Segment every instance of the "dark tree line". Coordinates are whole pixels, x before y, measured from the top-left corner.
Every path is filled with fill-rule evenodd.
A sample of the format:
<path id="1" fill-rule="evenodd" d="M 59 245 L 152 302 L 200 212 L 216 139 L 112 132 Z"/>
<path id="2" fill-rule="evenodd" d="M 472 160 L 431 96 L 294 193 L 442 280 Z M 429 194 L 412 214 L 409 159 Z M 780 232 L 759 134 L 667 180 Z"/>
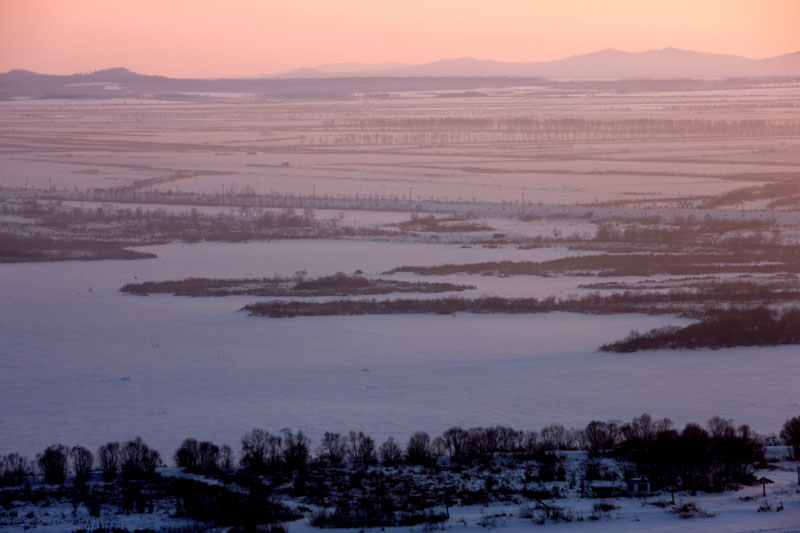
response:
<path id="1" fill-rule="evenodd" d="M 89 449 L 82 446 L 68 447 L 62 444 L 51 444 L 32 461 L 16 453 L 0 456 L 0 484 L 12 485 L 21 483 L 31 476 L 40 475 L 45 483 L 56 484 L 63 484 L 71 470 L 74 474 L 76 483 L 86 483 L 93 471 L 99 470 L 106 481 L 114 481 L 120 473 L 125 479 L 140 479 L 154 475 L 156 468 L 163 465 L 159 452 L 149 447 L 139 436 L 123 444 L 112 442 L 100 446 L 95 456 Z"/>
<path id="2" fill-rule="evenodd" d="M 689 423 L 679 432 L 668 419 L 656 420 L 645 414 L 620 428 L 621 442 L 612 450 L 611 455 L 628 464 L 633 473 L 649 477 L 655 487 L 665 488 L 672 487 L 689 490 L 721 491 L 738 484 L 748 484 L 754 481 L 753 473 L 755 466 L 764 461 L 764 452 L 754 433 L 746 424 L 735 428 L 731 420 L 714 417 L 707 422 L 706 428 L 694 423 Z"/>
<path id="3" fill-rule="evenodd" d="M 762 306 L 750 309 L 735 309 L 711 312 L 699 322 L 681 328 L 671 326 L 653 329 L 643 334 L 634 331 L 626 338 L 600 347 L 600 351 L 613 352 L 633 352 L 643 350 L 672 349 L 722 348 L 738 346 L 771 346 L 800 343 L 800 309 L 790 309 L 781 314 Z"/>
<path id="4" fill-rule="evenodd" d="M 230 445 L 224 444 L 220 447 L 209 441 L 198 441 L 192 438 L 186 438 L 173 456 L 176 466 L 186 469 L 187 471 L 201 473 L 212 473 L 218 470 L 231 468 L 233 464 L 232 455 L 233 453 Z"/>
<path id="5" fill-rule="evenodd" d="M 408 273 L 420 275 L 452 275 L 457 274 L 507 276 L 532 275 L 537 276 L 594 275 L 603 277 L 646 276 L 659 274 L 682 275 L 703 275 L 711 273 L 736 273 L 744 271 L 751 273 L 800 273 L 800 253 L 795 249 L 782 246 L 774 246 L 765 253 L 756 249 L 724 250 L 720 253 L 696 252 L 682 254 L 668 253 L 658 253 L 638 254 L 634 253 L 616 254 L 610 253 L 567 257 L 538 262 L 530 261 L 495 261 L 461 264 L 449 264 L 430 266 L 401 266 L 390 270 L 385 274 Z"/>
<path id="6" fill-rule="evenodd" d="M 661 139 L 721 137 L 795 136 L 800 130 L 800 121 L 792 120 L 737 119 L 731 120 L 665 119 L 642 118 L 612 119 L 557 118 L 541 119 L 531 117 L 497 118 L 470 118 L 456 117 L 377 118 L 323 121 L 323 134 L 309 137 L 309 144 L 326 145 L 370 145 L 415 144 L 420 145 L 486 142 L 533 142 L 556 141 L 608 140 Z"/>
<path id="7" fill-rule="evenodd" d="M 540 476 L 544 479 L 555 479 L 558 460 L 555 451 L 571 449 L 586 449 L 592 457 L 608 456 L 617 459 L 629 475 L 648 476 L 657 488 L 673 487 L 681 489 L 719 491 L 735 485 L 753 482 L 754 468 L 764 460 L 763 450 L 754 432 L 746 425 L 735 427 L 730 420 L 714 417 L 703 427 L 692 422 L 679 431 L 669 419 L 656 420 L 645 414 L 621 425 L 593 420 L 582 429 L 568 429 L 560 425 L 550 425 L 538 431 L 524 431 L 502 426 L 464 428 L 452 427 L 433 439 L 427 432 L 415 432 L 404 446 L 391 436 L 379 447 L 367 434 L 354 432 L 345 435 L 329 432 L 325 433 L 313 458 L 309 442 L 302 433 L 277 436 L 257 428 L 243 437 L 240 464 L 246 469 L 257 472 L 279 469 L 304 469 L 313 464 L 335 466 L 345 463 L 395 465 L 401 463 L 434 467 L 443 456 L 453 462 L 465 464 L 501 456 L 535 460 L 541 463 Z M 780 436 L 797 452 L 800 448 L 800 416 L 786 422 Z"/>
<path id="8" fill-rule="evenodd" d="M 476 288 L 470 285 L 459 285 L 455 284 L 368 278 L 358 274 L 348 275 L 341 272 L 332 275 L 315 278 L 305 278 L 305 272 L 301 271 L 290 277 L 275 276 L 268 278 L 232 279 L 206 278 L 190 278 L 178 280 L 131 283 L 121 286 L 120 292 L 144 296 L 152 294 L 171 294 L 179 296 L 207 297 L 235 295 L 251 295 L 265 297 L 343 296 L 385 294 L 396 292 L 422 292 L 429 293 L 467 290 Z"/>
<path id="9" fill-rule="evenodd" d="M 238 465 L 246 472 L 261 474 L 271 472 L 304 472 L 310 467 L 335 467 L 347 463 L 359 465 L 382 464 L 390 466 L 402 463 L 436 468 L 440 458 L 447 458 L 450 462 L 466 464 L 499 456 L 539 461 L 541 479 L 554 479 L 558 461 L 556 451 L 572 449 L 587 450 L 591 458 L 605 456 L 614 458 L 623 466 L 626 475 L 648 476 L 656 488 L 717 491 L 753 481 L 753 470 L 764 461 L 764 452 L 756 434 L 746 425 L 736 427 L 731 420 L 713 416 L 704 427 L 691 422 L 679 431 L 669 419 L 655 420 L 646 413 L 622 425 L 594 420 L 581 429 L 570 429 L 554 424 L 537 431 L 519 430 L 504 426 L 462 428 L 455 425 L 434 438 L 425 432 L 415 432 L 404 445 L 391 436 L 379 446 L 368 434 L 352 431 L 346 434 L 326 432 L 315 450 L 304 432 L 276 434 L 257 428 L 242 436 Z M 123 479 L 150 479 L 162 463 L 160 454 L 138 438 L 124 443 L 110 442 L 100 447 L 95 454 L 83 446 L 68 448 L 60 443 L 49 446 L 32 461 L 16 453 L 0 456 L 0 484 L 15 486 L 38 473 L 46 484 L 63 484 L 71 470 L 76 484 L 87 482 L 92 471 L 101 471 L 105 481 L 115 481 L 121 473 Z M 235 463 L 231 446 L 188 438 L 184 440 L 173 456 L 175 465 L 192 472 L 211 474 L 231 470 Z M 799 415 L 786 421 L 779 433 L 794 459 L 800 459 L 800 419 Z"/>

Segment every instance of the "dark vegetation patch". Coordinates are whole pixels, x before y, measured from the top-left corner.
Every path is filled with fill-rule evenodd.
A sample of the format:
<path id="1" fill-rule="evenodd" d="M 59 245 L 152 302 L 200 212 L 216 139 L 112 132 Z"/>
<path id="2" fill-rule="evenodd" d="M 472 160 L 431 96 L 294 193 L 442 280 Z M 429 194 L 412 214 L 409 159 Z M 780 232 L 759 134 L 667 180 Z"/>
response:
<path id="1" fill-rule="evenodd" d="M 384 294 L 399 292 L 433 293 L 474 289 L 474 286 L 445 283 L 416 282 L 381 279 L 370 279 L 360 275 L 348 275 L 340 272 L 333 275 L 307 279 L 302 275 L 254 279 L 222 279 L 192 278 L 176 281 L 149 282 L 126 284 L 120 290 L 127 293 L 142 295 L 166 293 L 182 296 L 214 296 L 247 295 L 267 297 L 340 296 L 350 296 Z"/>
<path id="2" fill-rule="evenodd" d="M 657 279 L 646 279 L 633 282 L 623 281 L 607 281 L 591 283 L 584 283 L 577 286 L 580 288 L 594 290 L 636 291 L 647 290 L 688 289 L 703 289 L 713 285 L 717 285 L 721 283 L 716 276 L 688 276 L 675 278 Z M 767 282 L 771 286 L 784 276 L 778 275 L 767 277 L 760 277 L 759 284 L 766 287 Z M 738 282 L 748 283 L 754 277 L 746 274 L 725 283 Z M 795 275 L 785 275 L 792 280 L 796 280 Z"/>
<path id="3" fill-rule="evenodd" d="M 709 208 L 715 208 L 725 206 L 739 205 L 744 202 L 766 199 L 773 200 L 780 199 L 784 200 L 791 199 L 797 203 L 797 194 L 800 193 L 800 174 L 796 173 L 783 173 L 772 177 L 772 182 L 756 186 L 747 187 L 736 189 L 707 200 L 702 203 L 702 207 Z"/>
<path id="4" fill-rule="evenodd" d="M 769 254 L 755 252 L 669 254 L 659 253 L 582 255 L 539 262 L 523 261 L 503 261 L 462 264 L 449 264 L 434 266 L 403 266 L 390 270 L 386 274 L 402 272 L 423 275 L 442 275 L 461 274 L 495 276 L 532 275 L 545 277 L 556 276 L 596 276 L 607 277 L 630 276 L 649 276 L 658 274 L 681 275 L 701 275 L 713 273 L 734 273 L 739 272 L 762 273 L 800 273 L 800 252 L 785 247 Z"/>
<path id="5" fill-rule="evenodd" d="M 668 223 L 662 222 L 660 217 L 644 217 L 633 220 L 607 221 L 600 223 L 594 237 L 594 242 L 640 243 L 678 245 L 698 244 L 702 243 L 720 245 L 727 250 L 735 250 L 737 246 L 746 243 L 769 243 L 770 239 L 764 232 L 774 227 L 774 221 L 767 219 L 732 220 L 717 218 L 707 215 L 702 218 L 692 215 L 685 217 L 677 216 Z"/>
<path id="6" fill-rule="evenodd" d="M 234 490 L 230 487 L 212 485 L 199 481 L 184 479 L 176 479 L 170 481 L 165 491 L 167 495 L 175 499 L 177 503 L 176 516 L 182 516 L 206 523 L 222 526 L 253 526 L 278 523 L 301 518 L 301 514 L 288 508 L 273 490 L 257 482 L 250 483 L 246 490 Z"/>
<path id="7" fill-rule="evenodd" d="M 627 338 L 601 346 L 600 351 L 625 353 L 644 350 L 671 349 L 725 348 L 739 346 L 771 346 L 791 344 L 800 344 L 800 309 L 794 308 L 780 314 L 765 307 L 759 307 L 748 309 L 736 309 L 711 312 L 699 322 L 682 328 L 672 326 L 654 329 L 643 334 L 633 331 Z"/>
<path id="8" fill-rule="evenodd" d="M 125 260 L 155 258 L 155 254 L 130 250 L 125 247 L 137 244 L 126 242 L 112 242 L 97 240 L 54 239 L 36 236 L 26 237 L 0 231 L 0 263 L 35 262 L 48 262 L 52 261 L 120 259 Z"/>
<path id="9" fill-rule="evenodd" d="M 455 297 L 425 299 L 359 300 L 339 300 L 324 302 L 290 301 L 260 302 L 244 306 L 241 310 L 247 312 L 252 316 L 264 316 L 274 318 L 304 316 L 420 314 L 454 314 L 458 312 L 479 313 L 539 313 L 555 310 L 556 303 L 541 301 L 535 298 L 517 298 L 485 297 L 473 299 L 467 299 Z"/>
<path id="10" fill-rule="evenodd" d="M 167 478 L 156 474 L 146 479 L 136 480 L 116 480 L 106 483 L 63 485 L 25 486 L 0 492 L 0 505 L 8 510 L 24 505 L 35 505 L 39 507 L 48 507 L 58 503 L 69 503 L 76 510 L 82 506 L 88 510 L 90 515 L 99 519 L 103 508 L 122 514 L 152 514 L 156 508 L 168 508 L 173 510 L 171 516 L 178 518 L 187 518 L 213 527 L 250 527 L 279 524 L 303 516 L 282 503 L 272 490 L 260 483 L 249 486 L 245 490 L 218 485 L 211 485 L 204 481 Z"/>
<path id="11" fill-rule="evenodd" d="M 575 249 L 631 254 L 635 252 L 657 252 L 656 256 L 671 255 L 690 257 L 712 246 L 722 255 L 753 254 L 753 261 L 765 261 L 755 256 L 761 253 L 773 257 L 792 256 L 791 250 L 778 244 L 779 232 L 770 220 L 723 220 L 712 217 L 677 217 L 666 223 L 658 216 L 602 221 L 595 235 L 575 232 L 565 236 L 558 230 L 551 235 L 530 237 L 516 234 L 470 235 L 469 232 L 492 232 L 491 228 L 470 215 L 438 217 L 413 214 L 411 219 L 392 228 L 346 224 L 342 216 L 318 220 L 311 205 L 323 200 L 335 203 L 338 199 L 236 195 L 220 196 L 188 195 L 183 201 L 200 205 L 224 206 L 226 201 L 236 206 L 215 214 L 202 213 L 196 209 L 169 213 L 165 208 L 119 207 L 97 201 L 96 196 L 130 203 L 134 197 L 120 191 L 99 191 L 72 194 L 78 199 L 93 201 L 96 208 L 66 207 L 57 194 L 50 200 L 46 191 L 33 192 L 30 198 L 9 198 L 0 205 L 0 214 L 12 215 L 12 219 L 0 221 L 0 232 L 19 239 L 6 238 L 2 251 L 7 258 L 0 261 L 27 261 L 71 259 L 140 258 L 135 252 L 125 251 L 124 247 L 184 241 L 244 242 L 272 239 L 332 239 L 358 236 L 376 239 L 393 239 L 427 242 L 454 242 L 492 247 L 512 245 L 525 249 L 564 243 Z M 529 269 L 519 265 L 500 275 L 529 272 L 538 275 L 558 275 L 565 272 L 607 268 L 606 275 L 615 275 L 615 269 L 627 274 L 628 269 L 606 265 L 546 263 Z M 182 206 L 183 195 L 166 193 L 149 195 L 150 202 Z M 30 251 L 24 240 L 48 238 L 51 252 Z M 387 209 L 379 200 L 350 200 L 369 203 L 361 208 Z M 276 210 L 263 208 L 258 202 L 287 206 Z M 564 218 L 566 213 L 553 213 L 544 218 Z M 589 212 L 574 216 L 592 218 Z M 668 272 L 678 272 L 678 267 L 673 265 Z M 653 271 L 639 265 L 638 271 Z M 296 210 L 289 205 L 305 206 Z M 524 219 L 539 218 L 530 214 Z M 758 272 L 768 271 L 763 265 Z"/>
<path id="12" fill-rule="evenodd" d="M 379 228 L 358 228 L 339 224 L 337 220 L 324 221 L 316 220 L 313 209 L 307 209 L 299 213 L 289 208 L 277 212 L 251 208 L 212 215 L 202 214 L 193 209 L 188 212 L 171 213 L 163 209 L 125 209 L 100 206 L 95 209 L 65 208 L 58 201 L 46 202 L 28 201 L 0 206 L 0 212 L 28 219 L 33 223 L 4 222 L 0 226 L 0 262 L 151 258 L 155 255 L 126 250 L 126 247 L 169 243 L 174 241 L 193 242 L 205 241 L 228 242 L 240 242 L 277 239 L 334 238 L 356 236 L 383 237 L 397 232 Z"/>
<path id="13" fill-rule="evenodd" d="M 736 305 L 749 305 L 770 304 L 797 301 L 800 297 L 800 285 L 795 275 L 779 276 L 758 279 L 749 276 L 729 281 L 720 281 L 715 278 L 686 278 L 639 282 L 635 283 L 614 282 L 580 285 L 585 288 L 622 291 L 602 296 L 595 292 L 582 298 L 603 298 L 610 302 L 627 302 L 634 303 L 644 298 L 655 305 L 669 303 L 695 303 L 707 306 L 731 304 Z"/>
<path id="14" fill-rule="evenodd" d="M 446 233 L 470 232 L 481 231 L 493 231 L 493 228 L 485 224 L 476 222 L 462 217 L 447 217 L 437 218 L 432 215 L 424 216 L 418 216 L 413 213 L 410 220 L 394 224 L 394 226 L 407 231 L 412 231 Z"/>
<path id="15" fill-rule="evenodd" d="M 701 287 L 686 289 L 674 289 L 662 292 L 629 290 L 608 294 L 597 292 L 557 299 L 553 296 L 542 299 L 532 298 L 481 297 L 477 298 L 448 297 L 421 299 L 353 300 L 342 299 L 324 302 L 294 301 L 259 302 L 247 305 L 241 309 L 253 316 L 264 316 L 273 318 L 303 316 L 421 314 L 454 314 L 460 312 L 483 314 L 495 313 L 530 314 L 553 312 L 566 312 L 592 314 L 642 313 L 651 314 L 671 314 L 697 318 L 705 316 L 706 309 L 734 305 L 763 305 L 797 301 L 800 297 L 800 288 L 795 284 L 784 286 L 764 286 L 756 282 L 731 282 L 727 283 L 710 283 Z"/>
<path id="16" fill-rule="evenodd" d="M 685 502 L 672 509 L 672 512 L 682 519 L 688 519 L 697 517 L 708 518 L 717 516 L 718 514 L 706 512 L 695 503 L 697 502 Z"/>

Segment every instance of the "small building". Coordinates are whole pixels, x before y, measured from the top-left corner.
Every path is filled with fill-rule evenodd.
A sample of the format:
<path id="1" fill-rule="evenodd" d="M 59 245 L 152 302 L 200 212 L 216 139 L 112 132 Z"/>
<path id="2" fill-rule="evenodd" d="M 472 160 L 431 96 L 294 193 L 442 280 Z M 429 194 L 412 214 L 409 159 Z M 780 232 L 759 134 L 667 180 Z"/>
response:
<path id="1" fill-rule="evenodd" d="M 611 481 L 591 481 L 587 487 L 587 496 L 593 498 L 610 498 L 619 496 L 624 493 L 624 488 L 620 483 Z"/>
<path id="2" fill-rule="evenodd" d="M 645 477 L 629 478 L 624 482 L 626 483 L 628 492 L 634 494 L 649 494 L 651 491 L 651 483 L 649 479 Z"/>

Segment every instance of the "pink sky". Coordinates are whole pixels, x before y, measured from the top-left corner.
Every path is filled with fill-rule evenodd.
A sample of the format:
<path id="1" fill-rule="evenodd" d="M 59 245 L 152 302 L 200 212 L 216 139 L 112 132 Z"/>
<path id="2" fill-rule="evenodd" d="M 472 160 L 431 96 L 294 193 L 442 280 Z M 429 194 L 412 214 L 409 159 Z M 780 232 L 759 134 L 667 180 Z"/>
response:
<path id="1" fill-rule="evenodd" d="M 669 47 L 762 58 L 800 50 L 800 0 L 287 0 L 0 0 L 0 72 L 22 68 L 48 73 L 64 74 L 120 66 L 140 72 L 185 77 L 203 77 L 256 75 L 337 62 L 398 62 L 417 63 L 464 56 L 505 61 L 541 61 L 608 48 L 633 51 Z"/>

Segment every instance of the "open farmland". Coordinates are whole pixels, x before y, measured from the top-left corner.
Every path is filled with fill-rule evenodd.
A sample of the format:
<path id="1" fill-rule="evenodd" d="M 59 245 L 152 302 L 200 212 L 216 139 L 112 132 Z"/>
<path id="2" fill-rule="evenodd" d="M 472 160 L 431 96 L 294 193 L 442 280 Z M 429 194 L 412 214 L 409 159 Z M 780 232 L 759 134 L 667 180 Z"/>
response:
<path id="1" fill-rule="evenodd" d="M 525 90 L 488 89 L 478 98 L 448 97 L 448 92 L 389 93 L 378 99 L 368 95 L 340 100 L 281 100 L 248 96 L 221 96 L 180 100 L 18 100 L 3 102 L 0 148 L 3 186 L 63 190 L 97 188 L 215 193 L 240 192 L 369 197 L 481 201 L 571 204 L 649 199 L 664 203 L 721 193 L 797 175 L 800 162 L 796 148 L 800 125 L 794 108 L 800 87 L 783 83 L 720 89 L 657 92 L 583 86 L 559 90 L 539 86 Z"/>

